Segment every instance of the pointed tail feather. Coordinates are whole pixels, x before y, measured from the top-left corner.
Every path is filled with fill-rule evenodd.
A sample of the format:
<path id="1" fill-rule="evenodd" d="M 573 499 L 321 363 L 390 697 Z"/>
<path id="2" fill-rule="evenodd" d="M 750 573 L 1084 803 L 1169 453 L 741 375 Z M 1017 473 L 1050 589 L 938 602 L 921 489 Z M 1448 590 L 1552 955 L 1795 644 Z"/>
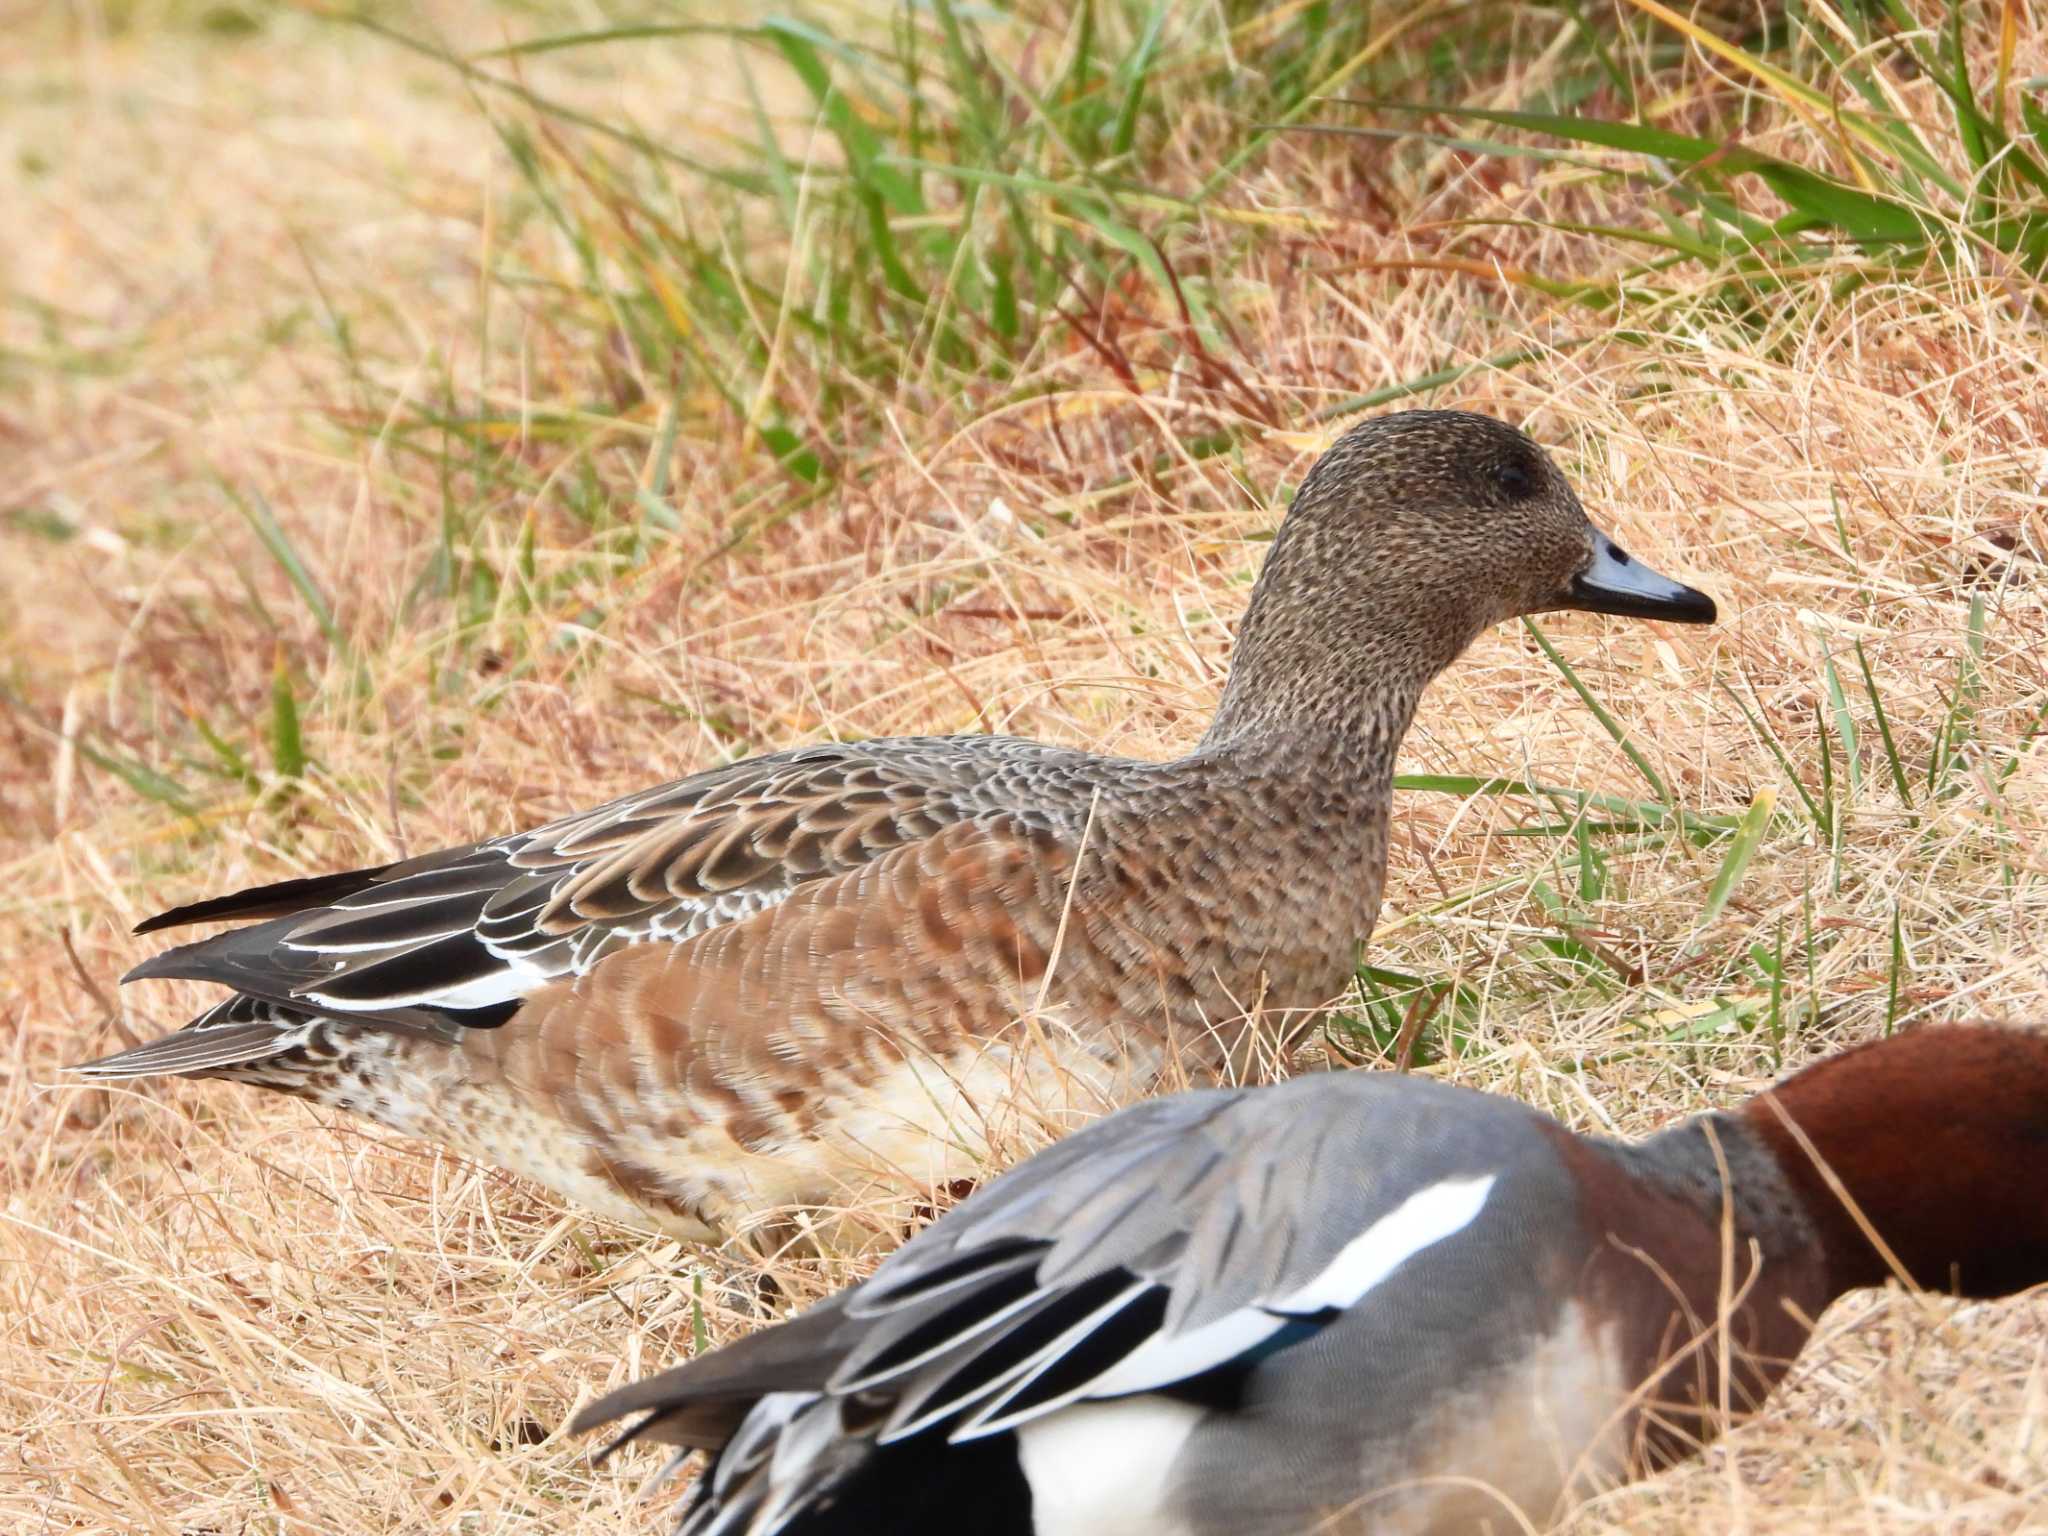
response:
<path id="1" fill-rule="evenodd" d="M 580 1410 L 569 1429 L 581 1434 L 643 1410 L 649 1416 L 626 1429 L 618 1444 L 645 1436 L 664 1443 L 709 1450 L 722 1446 L 759 1399 L 773 1394 L 822 1390 L 845 1352 L 833 1339 L 843 1319 L 845 1292 L 824 1300 L 797 1317 L 611 1393 Z"/>
<path id="2" fill-rule="evenodd" d="M 212 982 L 244 995 L 238 1001 L 266 1006 L 285 1029 L 316 1016 L 343 1025 L 449 1038 L 461 1027 L 489 1027 L 500 1023 L 518 1008 L 517 999 L 471 1009 L 404 1005 L 331 1007 L 302 996 L 299 989 L 316 981 L 324 973 L 319 958 L 298 956 L 279 941 L 295 925 L 295 918 L 286 917 L 174 947 L 137 964 L 121 978 L 123 984 L 145 979 L 174 979 Z M 218 1008 L 186 1028 L 195 1029 L 229 1021 Z M 254 1016 L 244 1011 L 231 1015 L 238 1020 Z"/>
<path id="3" fill-rule="evenodd" d="M 132 930 L 139 936 L 173 927 L 209 921 L 239 921 L 288 916 L 333 903 L 404 870 L 399 863 L 372 868 L 279 881 L 176 907 L 149 918 Z"/>
<path id="4" fill-rule="evenodd" d="M 226 1067 L 264 1061 L 289 1052 L 300 1043 L 300 1032 L 281 1029 L 278 1022 L 261 1019 L 201 1027 L 196 1025 L 167 1036 L 89 1062 L 65 1068 L 68 1073 L 101 1081 L 125 1080 L 158 1075 L 200 1075 Z"/>
<path id="5" fill-rule="evenodd" d="M 121 977 L 122 984 L 145 979 L 176 979 L 212 982 L 257 995 L 268 995 L 281 1004 L 288 999 L 291 987 L 318 974 L 310 963 L 294 974 L 281 968 L 278 958 L 280 941 L 293 925 L 290 917 L 176 946 L 143 960 Z"/>

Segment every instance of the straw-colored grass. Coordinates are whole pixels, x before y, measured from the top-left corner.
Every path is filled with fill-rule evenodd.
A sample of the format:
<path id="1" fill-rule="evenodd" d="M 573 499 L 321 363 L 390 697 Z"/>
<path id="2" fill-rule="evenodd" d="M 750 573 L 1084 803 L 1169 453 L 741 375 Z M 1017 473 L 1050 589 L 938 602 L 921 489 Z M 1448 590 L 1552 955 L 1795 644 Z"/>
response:
<path id="1" fill-rule="evenodd" d="M 349 1120 L 225 1084 L 79 1088 L 58 1068 L 184 1021 L 203 989 L 113 982 L 151 947 L 126 929 L 158 908 L 214 890 L 469 840 L 741 753 L 834 736 L 996 729 L 1150 756 L 1186 745 L 1212 707 L 1265 533 L 1349 398 L 1508 352 L 1534 358 L 1427 395 L 1526 422 L 1628 549 L 1722 600 L 1711 631 L 1556 616 L 1540 629 L 1641 755 L 1636 767 L 1527 633 L 1496 632 L 1429 696 L 1405 761 L 1413 774 L 1505 777 L 1616 797 L 1589 833 L 1569 801 L 1408 791 L 1374 966 L 1455 990 L 1423 1032 L 1422 1071 L 1533 1101 L 1581 1128 L 1637 1132 L 1742 1094 L 1835 1045 L 1960 1018 L 2048 1021 L 2048 781 L 2034 740 L 2048 683 L 2048 447 L 2039 287 L 1969 244 L 1830 300 L 1817 278 L 1750 313 L 1700 298 L 1712 275 L 1683 267 L 1603 313 L 1505 277 L 1606 270 L 1598 237 L 1506 224 L 1462 236 L 1433 219 L 1597 218 L 1616 196 L 1577 171 L 1285 136 L 1245 166 L 1168 247 L 1228 317 L 1230 378 L 1206 377 L 1175 316 L 1143 282 L 1080 289 L 1110 347 L 1050 325 L 1011 383 L 917 376 L 851 393 L 800 432 L 842 458 L 826 495 L 777 467 L 763 431 L 625 338 L 591 330 L 577 263 L 482 114 L 450 70 L 369 34 L 263 8 L 134 2 L 30 17 L 0 66 L 0 859 L 1 1403 L 13 1438 L 0 1477 L 0 1530 L 173 1532 L 650 1531 L 672 1501 L 635 1496 L 649 1456 L 598 1469 L 559 1428 L 577 1403 L 686 1352 L 749 1327 L 747 1265 L 597 1222 L 531 1188 Z M 1591 1504 L 1573 1532 L 2048 1530 L 2048 1312 L 2038 1300 L 1966 1307 L 1894 1294 L 1830 1311 L 1790 1390 L 1698 1464 Z M 682 147 L 729 145 L 748 101 L 715 39 L 524 58 L 531 86 Z M 1236 126 L 1222 107 L 1189 111 L 1146 153 L 1163 187 L 1198 186 Z M 1527 48 L 1468 98 L 1512 106 L 1561 68 L 1554 13 L 1502 12 Z M 526 20 L 451 1 L 426 9 L 456 47 L 487 48 Z M 1386 978 L 1336 1041 L 1371 1060 L 1408 1002 Z M 808 98 L 770 72 L 762 104 L 801 160 L 813 140 Z M 1755 100 L 1750 141 L 1791 145 L 1805 129 L 1768 93 Z M 799 1298 L 850 1278 L 847 1263 L 781 1264 L 778 1283 Z M 803 401 L 809 354 L 790 341 L 768 394 Z M 2022 29 L 2012 78 L 2048 70 L 2048 46 Z M 1673 66 L 1679 105 L 1713 81 L 1699 55 Z M 1754 856 L 1730 861 L 1734 821 L 1759 806 Z M 433 411 L 495 421 L 465 436 L 420 428 Z M 572 136 L 542 151 L 560 168 L 604 147 Z"/>

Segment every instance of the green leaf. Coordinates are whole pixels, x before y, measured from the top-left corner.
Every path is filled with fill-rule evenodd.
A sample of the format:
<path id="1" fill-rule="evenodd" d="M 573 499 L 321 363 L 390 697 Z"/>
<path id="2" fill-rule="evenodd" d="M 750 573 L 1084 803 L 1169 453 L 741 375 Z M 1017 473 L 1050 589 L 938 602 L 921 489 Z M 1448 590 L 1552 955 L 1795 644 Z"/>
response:
<path id="1" fill-rule="evenodd" d="M 77 749 L 92 763 L 119 778 L 143 798 L 165 805 L 184 815 L 193 815 L 192 799 L 183 785 L 143 763 L 102 750 L 81 738 L 76 741 Z"/>
<path id="2" fill-rule="evenodd" d="M 288 668 L 281 652 L 274 661 L 270 737 L 273 763 L 278 774 L 284 779 L 293 780 L 303 778 L 306 766 L 299 715 Z"/>
<path id="3" fill-rule="evenodd" d="M 1635 123 L 1614 122 L 1597 118 L 1505 110 L 1389 102 L 1362 102 L 1382 110 L 1439 115 L 1481 121 L 1576 142 L 1629 151 L 1642 155 L 1694 164 L 1728 147 L 1718 142 Z"/>
<path id="4" fill-rule="evenodd" d="M 1151 75 L 1160 37 L 1169 9 L 1169 0 L 1155 0 L 1137 48 L 1117 71 L 1121 94 L 1111 137 L 1110 151 L 1113 156 L 1123 156 L 1134 147 L 1137 122 L 1146 87 Z"/>
<path id="5" fill-rule="evenodd" d="M 216 477 L 216 483 L 247 520 L 259 539 L 286 574 L 325 637 L 338 653 L 347 653 L 347 640 L 336 621 L 329 605 L 296 549 L 260 495 L 246 498 L 225 480 Z"/>
<path id="6" fill-rule="evenodd" d="M 1858 638 L 1852 644 L 1872 707 L 1894 784 L 1902 803 L 1909 808 L 1914 804 L 1908 778 L 1874 676 L 1862 644 Z"/>
<path id="7" fill-rule="evenodd" d="M 1906 205 L 1861 190 L 1772 157 L 1745 151 L 1727 157 L 1731 170 L 1752 170 L 1809 224 L 1835 228 L 1859 241 L 1871 244 L 1925 244 L 1929 238 L 1927 222 Z"/>
<path id="8" fill-rule="evenodd" d="M 673 38 L 710 37 L 746 38 L 756 36 L 756 29 L 727 25 L 692 23 L 642 23 L 620 25 L 592 30 L 548 35 L 470 53 L 465 56 L 471 62 L 532 55 L 623 42 L 640 42 Z"/>
<path id="9" fill-rule="evenodd" d="M 202 739 L 214 753 L 230 776 L 251 790 L 259 787 L 260 779 L 241 752 L 210 727 L 207 722 L 194 715 L 192 724 Z"/>
<path id="10" fill-rule="evenodd" d="M 1776 790 L 1767 786 L 1760 789 L 1739 823 L 1709 890 L 1695 931 L 1703 932 L 1720 916 L 1761 844 L 1775 807 Z"/>
<path id="11" fill-rule="evenodd" d="M 875 191 L 892 212 L 911 216 L 926 211 L 916 181 L 884 161 L 881 140 L 857 113 L 848 95 L 836 85 L 817 48 L 818 32 L 790 21 L 778 18 L 765 23 L 762 30 L 776 46 L 820 106 L 827 123 L 844 150 L 856 180 Z"/>
<path id="12" fill-rule="evenodd" d="M 1724 690 L 1776 758 L 1785 777 L 1792 785 L 1806 808 L 1811 820 L 1825 837 L 1831 825 L 1828 814 L 1805 787 L 1782 744 L 1765 719 L 1761 700 L 1757 701 L 1758 708 L 1754 713 L 1732 686 L 1724 685 Z M 1749 686 L 1754 698 L 1754 683 Z"/>
<path id="13" fill-rule="evenodd" d="M 810 483 L 817 483 L 823 468 L 818 456 L 803 445 L 802 440 L 786 427 L 766 424 L 759 429 L 761 438 L 771 449 L 779 462 L 793 474 Z"/>

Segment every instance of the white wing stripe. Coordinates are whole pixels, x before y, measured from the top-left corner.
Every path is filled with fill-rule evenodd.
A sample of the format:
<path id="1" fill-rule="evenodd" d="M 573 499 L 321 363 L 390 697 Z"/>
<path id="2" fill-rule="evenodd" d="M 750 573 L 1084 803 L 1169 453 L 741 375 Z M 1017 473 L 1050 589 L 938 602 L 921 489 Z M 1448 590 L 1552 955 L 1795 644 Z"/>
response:
<path id="1" fill-rule="evenodd" d="M 1155 1335 L 1099 1376 L 1055 1398 L 1013 1414 L 1003 1414 L 1001 1409 L 1029 1383 L 1020 1383 L 974 1415 L 953 1437 L 957 1440 L 1000 1432 L 1080 1401 L 1116 1397 L 1149 1391 L 1197 1376 L 1251 1350 L 1285 1326 L 1288 1320 L 1254 1307 L 1239 1310 L 1183 1335 Z"/>
<path id="2" fill-rule="evenodd" d="M 1410 1258 L 1468 1226 L 1478 1216 L 1497 1178 L 1491 1174 L 1480 1178 L 1445 1181 L 1416 1192 L 1348 1243 L 1321 1274 L 1287 1297 L 1242 1308 L 1186 1333 L 1155 1335 L 1087 1384 L 1017 1415 L 1002 1415 L 1003 1406 L 1029 1382 L 1015 1384 L 970 1418 L 952 1438 L 958 1440 L 998 1432 L 1077 1401 L 1109 1399 L 1150 1391 L 1200 1375 L 1250 1352 L 1285 1327 L 1290 1317 L 1353 1306 Z"/>
<path id="3" fill-rule="evenodd" d="M 1462 1230 L 1479 1215 L 1496 1181 L 1496 1174 L 1475 1178 L 1443 1181 L 1416 1192 L 1348 1243 L 1321 1274 L 1291 1295 L 1265 1304 L 1273 1310 L 1296 1314 L 1351 1307 L 1411 1257 Z"/>
<path id="4" fill-rule="evenodd" d="M 554 974 L 521 961 L 512 961 L 501 969 L 454 986 L 429 987 L 402 994 L 381 995 L 373 999 L 337 998 L 323 993 L 317 985 L 301 989 L 299 996 L 341 1015 L 353 1011 L 372 1011 L 404 1006 L 422 1006 L 455 1009 L 472 1009 L 520 999 L 556 978 Z"/>
<path id="5" fill-rule="evenodd" d="M 918 1417 L 904 1424 L 887 1428 L 879 1443 L 886 1444 L 908 1437 L 955 1412 L 996 1395 L 998 1401 L 974 1415 L 948 1436 L 956 1444 L 992 1432 L 980 1426 L 982 1416 L 1030 1385 L 1047 1368 L 1152 1287 L 1144 1281 L 1132 1283 L 1023 1360 L 965 1393 L 952 1395 L 934 1405 L 930 1399 L 920 1405 Z"/>
<path id="6" fill-rule="evenodd" d="M 288 937 L 280 941 L 279 947 L 301 953 L 342 955 L 388 951 L 394 956 L 456 934 L 473 931 L 475 925 L 467 916 L 445 920 L 449 925 L 415 929 L 399 940 L 383 937 L 355 942 L 323 942 L 317 934 L 307 939 Z"/>
<path id="7" fill-rule="evenodd" d="M 891 1380 L 901 1379 L 924 1365 L 1014 1316 L 1018 1312 L 1041 1300 L 1041 1294 L 1035 1291 L 1026 1293 L 1005 1306 L 995 1309 L 955 1332 L 945 1335 L 921 1353 L 903 1360 L 893 1362 L 882 1370 L 869 1370 L 843 1381 L 834 1379 L 830 1388 L 837 1395 L 851 1395 Z M 944 1294 L 943 1288 L 933 1294 Z"/>

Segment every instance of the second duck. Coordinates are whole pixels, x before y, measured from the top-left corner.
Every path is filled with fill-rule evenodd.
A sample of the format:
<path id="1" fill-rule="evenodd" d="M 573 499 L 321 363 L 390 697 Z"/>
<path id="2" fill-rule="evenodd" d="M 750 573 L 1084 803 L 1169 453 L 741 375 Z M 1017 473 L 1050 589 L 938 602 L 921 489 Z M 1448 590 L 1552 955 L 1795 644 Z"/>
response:
<path id="1" fill-rule="evenodd" d="M 1198 1077 L 1338 996 L 1379 911 L 1395 755 L 1425 686 L 1491 624 L 1566 608 L 1699 624 L 1715 618 L 1712 600 L 1635 562 L 1589 522 L 1565 477 L 1525 434 L 1478 414 L 1416 410 L 1369 421 L 1344 434 L 1302 483 L 1253 591 L 1217 715 L 1193 751 L 1171 762 L 1134 761 L 997 736 L 910 738 L 797 748 L 713 769 L 547 825 L 380 867 L 283 882 L 170 910 L 138 932 L 209 920 L 251 924 L 151 958 L 129 975 L 215 981 L 232 994 L 181 1031 L 79 1069 L 100 1081 L 169 1073 L 244 1081 L 343 1108 L 526 1175 L 595 1210 L 693 1238 L 720 1238 L 765 1211 L 833 1205 L 970 1175 L 1010 1115 L 1088 1116 L 1184 1072 Z"/>

